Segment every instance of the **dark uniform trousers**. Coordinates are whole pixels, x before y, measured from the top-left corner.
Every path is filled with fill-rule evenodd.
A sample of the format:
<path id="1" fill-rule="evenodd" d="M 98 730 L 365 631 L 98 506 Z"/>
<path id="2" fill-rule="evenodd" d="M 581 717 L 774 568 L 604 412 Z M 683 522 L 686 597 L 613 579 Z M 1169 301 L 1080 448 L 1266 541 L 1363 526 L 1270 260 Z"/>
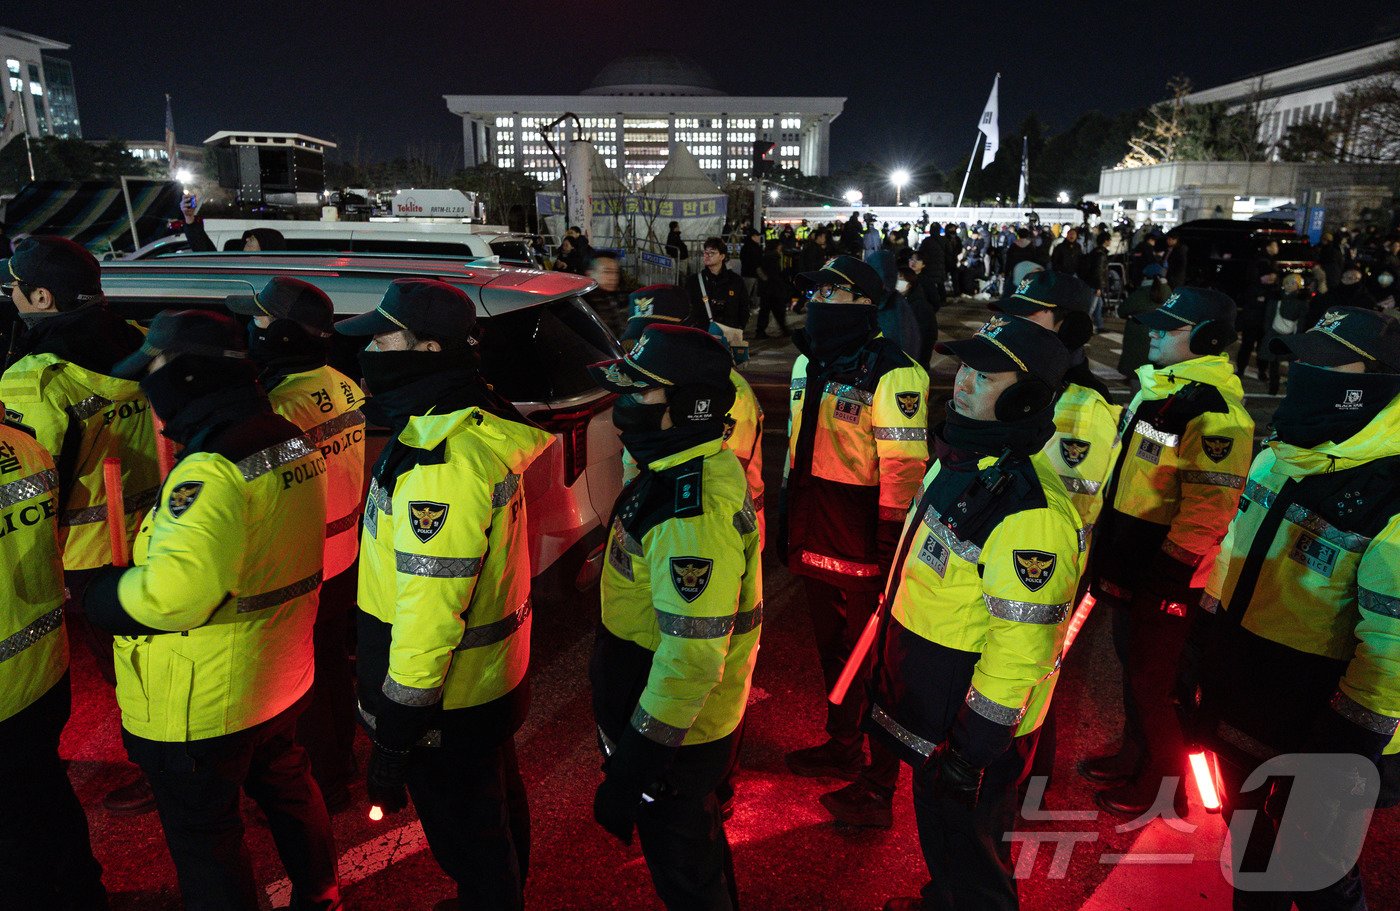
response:
<path id="1" fill-rule="evenodd" d="M 716 793 L 736 761 L 742 727 L 726 737 L 704 744 L 681 747 L 665 776 L 662 791 L 652 802 L 643 804 L 637 822 L 638 836 L 658 895 L 668 911 L 737 911 L 739 904 L 731 852 L 723 826 L 720 801 Z"/>
<path id="2" fill-rule="evenodd" d="M 70 680 L 66 673 L 47 693 L 21 711 L 0 723 L 0 781 L 5 782 L 5 797 L 0 814 L 0 877 L 3 881 L 4 907 L 61 911 L 101 911 L 109 906 L 101 880 L 102 869 L 92 854 L 87 821 L 58 755 L 59 739 L 71 710 Z"/>
<path id="3" fill-rule="evenodd" d="M 297 723 L 297 740 L 307 752 L 314 778 L 329 803 L 334 804 L 348 797 L 347 789 L 357 773 L 353 750 L 355 734 L 356 702 L 353 671 L 350 661 L 352 626 L 354 622 L 358 576 L 358 561 L 342 572 L 321 585 L 318 610 L 313 631 L 314 677 L 310 701 Z"/>
<path id="4" fill-rule="evenodd" d="M 177 874 L 185 908 L 191 911 L 242 911 L 258 907 L 258 892 L 244 838 L 244 827 L 239 807 L 240 790 L 247 793 L 264 812 L 280 857 L 292 885 L 291 909 L 340 909 L 341 905 L 337 875 L 337 858 L 326 807 L 312 776 L 306 753 L 294 740 L 297 718 L 308 700 L 304 698 L 269 720 L 242 731 L 189 742 L 158 742 L 123 732 L 123 740 L 131 760 L 141 767 L 150 782 Z"/>
<path id="5" fill-rule="evenodd" d="M 1266 812 L 1265 804 L 1270 794 L 1270 787 L 1261 787 L 1247 793 L 1241 793 L 1241 787 L 1251 771 L 1220 758 L 1219 767 L 1227 819 L 1232 819 L 1235 812 L 1254 811 L 1254 817 L 1242 857 L 1236 852 L 1238 869 L 1245 872 L 1262 872 L 1268 869 L 1269 859 L 1275 845 L 1278 821 Z M 1367 908 L 1359 869 L 1354 865 L 1348 873 L 1330 887 L 1312 892 L 1267 892 L 1234 890 L 1233 911 L 1289 911 L 1295 904 L 1300 911 L 1363 911 Z"/>
<path id="6" fill-rule="evenodd" d="M 1192 598 L 1184 616 L 1177 616 L 1163 609 L 1161 596 L 1139 591 L 1129 603 L 1113 601 L 1112 626 L 1114 648 L 1124 670 L 1123 696 L 1124 714 L 1124 753 L 1134 759 L 1146 757 L 1140 779 L 1153 780 L 1168 776 L 1184 776 L 1186 754 L 1177 699 L 1177 684 L 1182 656 L 1199 598 Z"/>
<path id="7" fill-rule="evenodd" d="M 846 590 L 821 580 L 804 576 L 803 581 L 827 694 L 836 683 L 854 646 L 878 602 L 879 592 Z M 870 667 L 870 660 L 855 677 L 844 701 L 838 706 L 826 699 L 826 731 L 829 737 L 841 745 L 853 760 L 861 754 L 865 736 L 861 729 L 861 721 L 868 712 Z M 871 765 L 863 775 L 869 783 L 892 794 L 898 778 L 898 757 L 877 740 L 870 739 Z"/>
<path id="8" fill-rule="evenodd" d="M 986 768 L 978 801 L 971 811 L 956 801 L 933 798 L 928 792 L 924 775 L 914 769 L 914 805 L 917 833 L 931 879 L 922 891 L 923 907 L 929 911 L 1015 911 L 1019 908 L 1011 855 L 1012 843 L 1005 837 L 1015 829 L 1020 786 L 1029 775 L 1039 731 L 1016 738 L 1010 747 Z"/>

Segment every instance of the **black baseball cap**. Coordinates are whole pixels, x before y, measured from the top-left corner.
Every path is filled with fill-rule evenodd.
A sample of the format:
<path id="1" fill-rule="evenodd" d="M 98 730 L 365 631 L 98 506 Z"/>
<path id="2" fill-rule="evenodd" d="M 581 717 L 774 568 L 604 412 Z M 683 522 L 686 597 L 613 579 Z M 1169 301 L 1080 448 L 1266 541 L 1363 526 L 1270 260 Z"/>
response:
<path id="1" fill-rule="evenodd" d="M 124 379 L 139 379 L 157 356 L 195 355 L 210 358 L 224 358 L 235 361 L 248 359 L 244 344 L 245 337 L 237 322 L 227 315 L 204 310 L 162 311 L 155 317 L 139 349 L 115 365 L 110 375 Z"/>
<path id="2" fill-rule="evenodd" d="M 274 276 L 260 293 L 249 295 L 229 295 L 225 301 L 227 308 L 234 313 L 250 316 L 266 315 L 276 319 L 292 320 L 324 338 L 332 336 L 334 328 L 334 310 L 332 302 L 326 293 L 311 283 L 291 277 Z"/>
<path id="3" fill-rule="evenodd" d="M 1070 365 L 1070 353 L 1056 333 L 1031 321 L 1007 316 L 995 315 L 970 338 L 936 344 L 935 351 L 957 358 L 974 370 L 989 372 L 1014 372 L 1031 374 L 1058 390 Z"/>
<path id="4" fill-rule="evenodd" d="M 81 303 L 102 298 L 100 267 L 94 256 L 82 246 L 67 238 L 49 235 L 32 235 L 19 240 L 8 262 L 8 272 L 12 279 L 27 286 L 46 288 L 60 304 Z"/>
<path id="5" fill-rule="evenodd" d="M 629 318 L 622 340 L 634 340 L 640 338 L 646 328 L 654 324 L 685 325 L 691 314 L 691 305 L 689 297 L 678 285 L 657 284 L 639 288 L 629 296 Z"/>
<path id="6" fill-rule="evenodd" d="M 1056 311 L 1059 316 L 1072 312 L 1091 313 L 1095 293 L 1084 281 L 1070 274 L 1050 271 L 1038 271 L 1023 278 L 1009 297 L 992 303 L 990 308 L 1021 316 L 1047 309 Z"/>
<path id="7" fill-rule="evenodd" d="M 702 385 L 720 388 L 731 386 L 730 373 L 732 358 L 728 348 L 712 335 L 698 329 L 667 324 L 655 324 L 645 328 L 637 342 L 624 358 L 596 363 L 587 368 L 598 383 L 610 391 L 626 394 L 664 387 Z"/>
<path id="8" fill-rule="evenodd" d="M 833 258 L 816 271 L 799 273 L 796 277 L 799 290 L 804 292 L 820 284 L 836 284 L 855 288 L 856 297 L 866 297 L 876 304 L 884 297 L 884 284 L 878 272 L 871 266 L 857 257 L 843 254 Z"/>
<path id="9" fill-rule="evenodd" d="M 1135 315 L 1130 318 L 1152 329 L 1171 331 L 1185 327 L 1192 327 L 1207 321 L 1216 320 L 1233 327 L 1235 320 L 1236 306 L 1233 300 L 1223 292 L 1213 289 L 1187 286 L 1173 292 L 1159 308 Z"/>
<path id="10" fill-rule="evenodd" d="M 365 337 L 406 329 L 421 338 L 436 339 L 446 346 L 475 344 L 476 308 L 470 297 L 460 288 L 442 281 L 422 278 L 403 278 L 392 281 L 376 309 L 335 324 L 335 331 L 343 335 Z"/>
<path id="11" fill-rule="evenodd" d="M 1377 372 L 1400 373 L 1400 323 L 1376 311 L 1354 307 L 1340 307 L 1327 310 L 1315 326 L 1301 334 L 1273 339 L 1270 346 L 1275 354 L 1291 353 L 1300 361 L 1318 366 L 1333 367 L 1360 361 Z"/>

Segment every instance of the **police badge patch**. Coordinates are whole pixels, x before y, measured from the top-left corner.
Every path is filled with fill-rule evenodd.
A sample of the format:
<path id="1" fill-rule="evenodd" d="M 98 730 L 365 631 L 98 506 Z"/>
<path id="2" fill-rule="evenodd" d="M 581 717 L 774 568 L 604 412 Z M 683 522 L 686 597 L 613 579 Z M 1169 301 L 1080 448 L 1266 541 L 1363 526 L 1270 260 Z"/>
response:
<path id="1" fill-rule="evenodd" d="M 1054 573 L 1058 557 L 1050 553 L 1034 550 L 1013 550 L 1013 560 L 1016 573 L 1023 585 L 1032 592 L 1038 591 L 1046 585 Z"/>
<path id="2" fill-rule="evenodd" d="M 1062 437 L 1059 442 L 1060 452 L 1065 463 L 1071 467 L 1077 467 L 1086 459 L 1091 447 L 1090 442 L 1068 437 Z"/>
<path id="3" fill-rule="evenodd" d="M 428 501 L 410 501 L 409 505 L 412 529 L 417 538 L 423 543 L 427 543 L 442 529 L 449 506 L 445 504 Z"/>
<path id="4" fill-rule="evenodd" d="M 1228 437 L 1216 436 L 1204 436 L 1202 440 L 1205 454 L 1212 461 L 1218 463 L 1228 457 L 1232 450 L 1234 440 Z"/>
<path id="5" fill-rule="evenodd" d="M 182 483 L 173 488 L 169 496 L 167 504 L 172 517 L 178 519 L 190 509 L 203 489 L 204 482 L 191 481 Z"/>
<path id="6" fill-rule="evenodd" d="M 695 557 L 680 557 L 669 559 L 671 580 L 678 594 L 687 602 L 693 602 L 701 595 L 708 585 L 714 560 Z"/>
<path id="7" fill-rule="evenodd" d="M 921 397 L 921 393 L 915 392 L 900 392 L 896 394 L 897 405 L 900 411 L 905 417 L 912 418 L 918 413 Z"/>

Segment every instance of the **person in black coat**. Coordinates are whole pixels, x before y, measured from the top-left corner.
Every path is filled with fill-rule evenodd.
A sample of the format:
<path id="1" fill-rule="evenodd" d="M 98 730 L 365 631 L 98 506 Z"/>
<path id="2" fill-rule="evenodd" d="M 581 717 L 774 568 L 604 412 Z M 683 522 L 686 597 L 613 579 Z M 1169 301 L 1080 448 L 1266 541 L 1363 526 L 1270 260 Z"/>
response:
<path id="1" fill-rule="evenodd" d="M 1178 236 L 1170 232 L 1165 239 L 1166 248 L 1164 262 L 1167 269 L 1167 282 L 1174 288 L 1182 287 L 1187 284 L 1188 276 L 1189 251 L 1187 245 L 1182 242 Z"/>
<path id="2" fill-rule="evenodd" d="M 669 229 L 665 244 L 666 252 L 671 256 L 679 260 L 683 261 L 689 258 L 688 248 L 682 238 L 678 222 L 672 220 L 669 224 Z"/>
<path id="3" fill-rule="evenodd" d="M 1266 314 L 1276 310 L 1280 293 L 1278 272 L 1272 268 L 1272 262 L 1268 260 L 1268 267 L 1259 266 L 1257 271 L 1258 277 L 1256 283 L 1245 292 L 1238 301 L 1237 326 L 1240 331 L 1240 345 L 1236 355 L 1235 372 L 1237 376 L 1243 377 L 1249 365 L 1249 361 L 1264 334 Z M 1258 374 L 1260 381 L 1265 380 L 1264 367 L 1261 361 Z"/>
<path id="4" fill-rule="evenodd" d="M 1069 228 L 1063 239 L 1055 248 L 1051 256 L 1051 270 L 1079 277 L 1083 255 L 1083 251 L 1079 244 L 1078 237 L 1078 232 L 1076 228 Z"/>
<path id="5" fill-rule="evenodd" d="M 758 273 L 764 252 L 761 231 L 756 228 L 750 228 L 747 233 L 740 249 L 740 274 L 743 279 L 748 297 L 752 300 L 757 297 L 759 280 Z M 792 234 L 789 228 L 786 234 Z"/>
<path id="6" fill-rule="evenodd" d="M 1007 250 L 1004 260 L 1004 268 L 1003 297 L 1009 297 L 1014 291 L 1014 280 L 1015 267 L 1022 262 L 1032 262 L 1043 267 L 1047 264 L 1044 248 L 1035 246 L 1032 241 L 1032 234 L 1029 229 L 1022 227 L 1016 230 L 1016 238 Z"/>
<path id="7" fill-rule="evenodd" d="M 947 274 L 941 236 L 931 234 L 922 241 L 916 254 L 910 261 L 909 266 L 915 270 L 924 286 L 924 292 L 934 305 L 935 311 L 941 308 L 946 301 L 946 286 Z M 914 259 L 920 260 L 920 265 L 915 266 Z"/>
<path id="8" fill-rule="evenodd" d="M 741 276 L 727 267 L 727 247 L 720 237 L 710 237 L 705 240 L 702 249 L 702 270 L 688 277 L 685 287 L 692 304 L 691 320 L 688 325 L 708 326 L 711 321 L 743 331 L 747 326 L 751 303 Z"/>
<path id="9" fill-rule="evenodd" d="M 783 273 L 781 241 L 777 238 L 768 241 L 762 255 L 758 272 L 759 313 L 757 319 L 756 336 L 767 337 L 767 328 L 771 318 L 775 322 L 780 338 L 790 335 L 786 325 L 786 312 L 791 293 L 789 282 Z"/>
<path id="10" fill-rule="evenodd" d="M 930 290 L 932 283 L 928 276 L 928 271 L 921 257 L 916 253 L 910 260 L 910 266 L 899 269 L 896 291 L 903 294 L 913 312 L 920 338 L 919 350 L 913 357 L 919 364 L 927 369 L 931 360 L 938 331 L 936 316 L 938 305 Z"/>

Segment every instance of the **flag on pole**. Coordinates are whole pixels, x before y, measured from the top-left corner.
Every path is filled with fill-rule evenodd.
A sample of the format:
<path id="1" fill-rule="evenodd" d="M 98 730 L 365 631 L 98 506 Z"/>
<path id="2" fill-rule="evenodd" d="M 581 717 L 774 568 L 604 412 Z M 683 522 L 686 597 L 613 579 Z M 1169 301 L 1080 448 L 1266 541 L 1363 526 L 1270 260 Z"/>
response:
<path id="1" fill-rule="evenodd" d="M 173 176 L 177 171 L 176 152 L 176 140 L 170 96 L 167 92 L 165 96 L 165 132 L 164 137 L 169 173 Z"/>
<path id="2" fill-rule="evenodd" d="M 1028 142 L 1027 138 L 1023 136 L 1023 155 L 1021 165 L 1017 199 L 1017 207 L 1024 206 L 1027 198 L 1028 178 Z"/>
<path id="3" fill-rule="evenodd" d="M 999 72 L 995 77 L 993 86 L 979 123 L 979 130 L 985 137 L 983 149 L 982 168 L 984 169 L 994 161 L 999 145 L 998 100 Z"/>

